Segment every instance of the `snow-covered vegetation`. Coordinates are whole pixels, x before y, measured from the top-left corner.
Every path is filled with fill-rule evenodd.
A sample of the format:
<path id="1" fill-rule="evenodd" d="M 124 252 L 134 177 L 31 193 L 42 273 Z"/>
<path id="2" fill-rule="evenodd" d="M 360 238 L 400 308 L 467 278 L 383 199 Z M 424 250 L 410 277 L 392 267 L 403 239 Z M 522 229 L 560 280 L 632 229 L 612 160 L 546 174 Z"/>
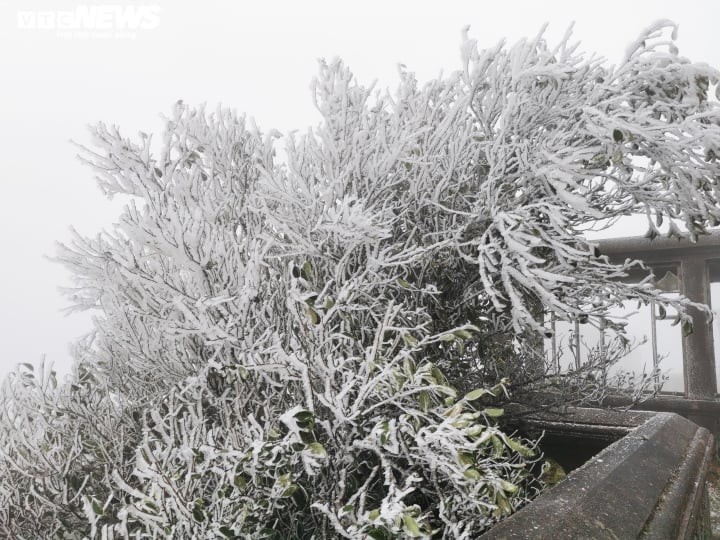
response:
<path id="1" fill-rule="evenodd" d="M 99 124 L 93 129 L 94 147 L 81 149 L 106 196 L 127 196 L 128 203 L 115 229 L 61 247 L 58 258 L 75 274 L 75 286 L 67 292 L 74 308 L 95 310 L 94 332 L 77 344 L 74 375 L 61 383 L 50 369 L 23 365 L 4 382 L 0 430 L 0 535 L 7 538 L 473 538 L 542 489 L 529 467 L 540 458 L 533 443 L 502 430 L 503 403 L 539 386 L 588 379 L 616 356 L 606 355 L 580 374 L 550 375 L 541 350 L 548 312 L 561 320 L 595 321 L 622 334 L 621 323 L 604 319 L 610 309 L 629 299 L 678 308 L 678 322 L 690 330 L 683 299 L 663 297 L 648 281 L 634 285 L 619 280 L 633 263 L 611 264 L 581 232 L 599 219 L 645 212 L 651 236 L 665 219 L 682 223 L 693 236 L 720 222 L 720 114 L 709 93 L 717 83 L 717 71 L 680 57 L 668 35 L 672 26 L 662 22 L 644 32 L 617 67 L 580 55 L 568 36 L 556 46 L 537 38 L 482 51 L 466 36 L 459 71 L 421 85 L 405 70 L 393 94 L 362 86 L 341 62 L 323 63 L 312 94 L 323 121 L 304 135 L 286 137 L 283 163 L 274 158 L 280 134 L 261 130 L 233 112 L 175 105 L 158 151 L 150 136 L 124 138 L 117 128 Z"/>

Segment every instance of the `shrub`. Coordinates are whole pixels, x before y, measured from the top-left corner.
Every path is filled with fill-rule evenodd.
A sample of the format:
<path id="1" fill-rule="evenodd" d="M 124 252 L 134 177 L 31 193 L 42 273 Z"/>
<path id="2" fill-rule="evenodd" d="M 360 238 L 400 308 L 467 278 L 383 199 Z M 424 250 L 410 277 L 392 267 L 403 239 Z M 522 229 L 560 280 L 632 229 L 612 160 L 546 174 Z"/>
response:
<path id="1" fill-rule="evenodd" d="M 51 372 L 23 367 L 5 382 L 0 486 L 0 530 L 10 537 L 345 538 L 439 537 L 472 538 L 529 499 L 539 487 L 528 468 L 538 457 L 533 443 L 505 432 L 498 423 L 509 384 L 521 395 L 548 378 L 540 348 L 548 312 L 566 320 L 599 320 L 623 333 L 607 312 L 629 298 L 677 308 L 685 325 L 687 300 L 663 297 L 648 281 L 633 285 L 617 281 L 636 263 L 612 264 L 581 233 L 596 220 L 646 211 L 651 235 L 664 219 L 680 220 L 694 237 L 719 222 L 717 149 L 720 135 L 716 103 L 707 97 L 717 72 L 679 57 L 671 42 L 661 41 L 663 22 L 647 30 L 616 69 L 580 56 L 567 37 L 553 49 L 541 38 L 482 51 L 465 38 L 460 71 L 420 86 L 406 70 L 394 95 L 360 86 L 341 62 L 322 63 L 313 93 L 323 123 L 299 137 L 288 136 L 285 161 L 275 160 L 276 132 L 264 133 L 230 111 L 175 106 L 159 149 L 146 134 L 133 141 L 101 123 L 92 130 L 97 150 L 81 149 L 106 196 L 126 195 L 130 199 L 115 229 L 61 248 L 58 258 L 72 270 L 77 286 L 67 292 L 75 308 L 97 310 L 94 333 L 78 345 L 75 373 L 66 384 L 57 385 Z"/>

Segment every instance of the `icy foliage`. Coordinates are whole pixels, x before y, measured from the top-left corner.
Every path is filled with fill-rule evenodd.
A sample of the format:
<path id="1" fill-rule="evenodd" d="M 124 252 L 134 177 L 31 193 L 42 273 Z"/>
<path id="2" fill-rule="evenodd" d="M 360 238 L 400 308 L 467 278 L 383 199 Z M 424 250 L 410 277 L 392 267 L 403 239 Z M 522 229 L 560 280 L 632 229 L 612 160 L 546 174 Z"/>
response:
<path id="1" fill-rule="evenodd" d="M 148 136 L 133 141 L 102 123 L 93 130 L 96 150 L 82 149 L 104 193 L 131 199 L 115 229 L 61 248 L 59 258 L 74 272 L 76 287 L 67 291 L 75 308 L 97 310 L 94 333 L 78 345 L 76 371 L 71 381 L 58 385 L 50 371 L 22 367 L 5 383 L 0 462 L 0 533 L 10 538 L 374 538 L 415 537 L 472 538 L 529 499 L 538 487 L 528 474 L 536 449 L 498 426 L 508 384 L 542 379 L 545 367 L 530 353 L 544 334 L 547 312 L 562 320 L 604 319 L 609 309 L 630 298 L 676 307 L 685 326 L 684 299 L 666 298 L 647 281 L 635 286 L 618 280 L 635 264 L 613 265 L 580 233 L 597 219 L 646 212 L 651 235 L 663 219 L 681 220 L 693 236 L 719 223 L 720 116 L 707 91 L 718 82 L 715 70 L 680 57 L 659 23 L 640 36 L 618 68 L 578 54 L 567 38 L 553 48 L 540 38 L 481 51 L 468 38 L 462 44 L 462 70 L 420 86 L 407 71 L 394 95 L 361 86 L 341 62 L 323 63 L 313 91 L 322 124 L 302 136 L 287 138 L 286 163 L 275 161 L 276 132 L 264 134 L 233 113 L 175 106 L 158 154 Z M 463 374 L 482 373 L 479 384 L 463 389 Z"/>

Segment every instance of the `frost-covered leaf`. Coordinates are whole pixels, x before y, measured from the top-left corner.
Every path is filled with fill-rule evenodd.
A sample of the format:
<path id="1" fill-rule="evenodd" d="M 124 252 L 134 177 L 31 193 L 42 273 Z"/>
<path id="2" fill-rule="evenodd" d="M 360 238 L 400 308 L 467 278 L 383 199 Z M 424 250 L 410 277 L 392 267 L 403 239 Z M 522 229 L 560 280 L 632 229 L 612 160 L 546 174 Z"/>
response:
<path id="1" fill-rule="evenodd" d="M 403 514 L 402 518 L 404 531 L 408 536 L 412 538 L 416 538 L 425 536 L 422 532 L 419 525 L 413 517 L 407 514 Z"/>
<path id="2" fill-rule="evenodd" d="M 306 311 L 307 315 L 311 322 L 315 325 L 319 324 L 320 320 L 320 316 L 319 315 L 312 307 L 308 307 Z"/>
<path id="3" fill-rule="evenodd" d="M 321 443 L 317 442 L 313 442 L 307 445 L 308 451 L 315 456 L 320 457 L 318 458 L 323 458 L 327 457 L 327 453 L 324 447 Z"/>
<path id="4" fill-rule="evenodd" d="M 489 393 L 487 389 L 482 388 L 478 388 L 466 394 L 463 398 L 467 401 L 473 401 L 481 398 Z"/>

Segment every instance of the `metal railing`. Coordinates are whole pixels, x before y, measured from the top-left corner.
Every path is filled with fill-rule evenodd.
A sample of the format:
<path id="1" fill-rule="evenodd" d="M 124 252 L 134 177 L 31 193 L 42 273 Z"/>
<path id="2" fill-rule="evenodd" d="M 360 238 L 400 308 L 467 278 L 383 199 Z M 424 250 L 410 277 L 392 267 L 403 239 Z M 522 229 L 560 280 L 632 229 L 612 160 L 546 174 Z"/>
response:
<path id="1" fill-rule="evenodd" d="M 604 240 L 599 241 L 600 252 L 612 260 L 620 262 L 628 258 L 641 260 L 662 277 L 657 282 L 663 290 L 671 284 L 661 282 L 676 280 L 678 291 L 694 302 L 711 305 L 711 283 L 720 281 L 720 231 L 714 231 L 692 243 L 689 237 L 679 238 L 657 238 L 653 240 L 635 237 Z M 706 403 L 700 408 L 701 414 L 688 413 L 688 408 L 680 405 L 677 398 L 654 398 L 655 410 L 674 410 L 718 434 L 718 418 L 720 414 L 720 403 L 716 399 L 718 394 L 713 324 L 707 315 L 695 308 L 689 308 L 689 314 L 694 318 L 693 332 L 681 338 L 684 391 L 680 398 L 694 403 Z M 651 310 L 651 320 L 653 352 L 653 364 L 657 366 L 658 352 L 657 318 L 654 305 Z"/>

